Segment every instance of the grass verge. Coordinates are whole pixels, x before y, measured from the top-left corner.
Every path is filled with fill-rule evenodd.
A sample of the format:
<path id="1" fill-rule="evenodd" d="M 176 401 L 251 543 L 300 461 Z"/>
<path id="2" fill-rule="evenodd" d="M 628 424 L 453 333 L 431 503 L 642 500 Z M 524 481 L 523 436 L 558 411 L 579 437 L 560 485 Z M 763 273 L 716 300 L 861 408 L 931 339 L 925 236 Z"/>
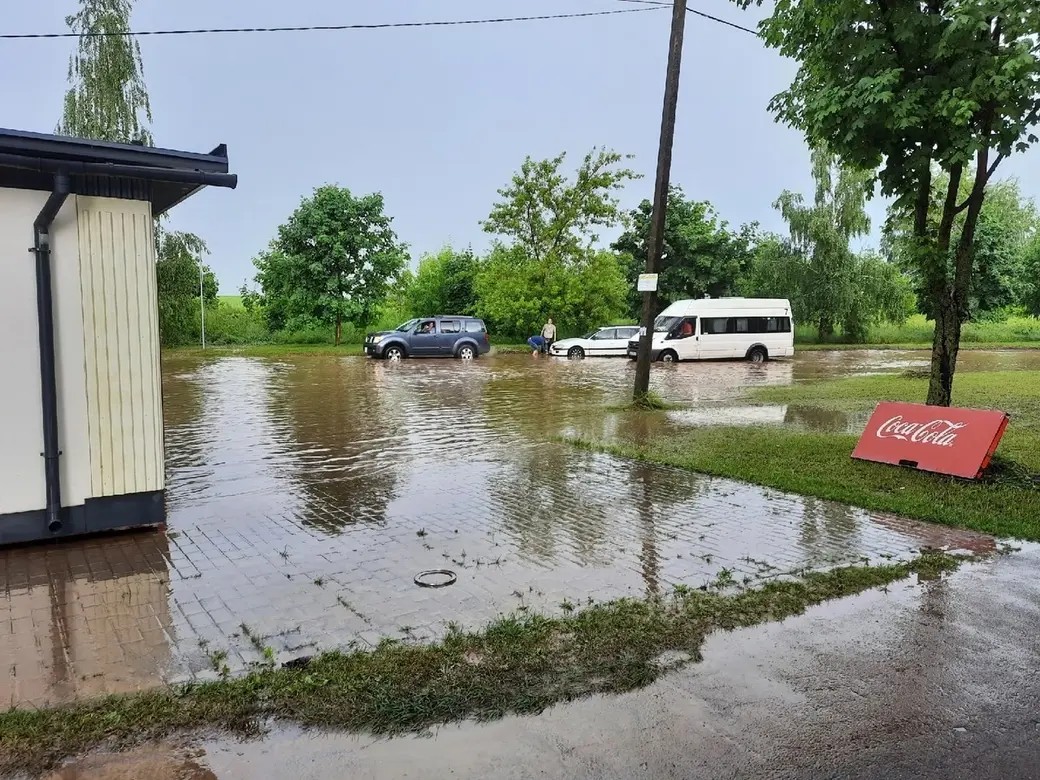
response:
<path id="1" fill-rule="evenodd" d="M 796 351 L 858 351 L 869 350 L 892 351 L 929 351 L 933 348 L 930 341 L 928 342 L 856 343 L 796 343 Z M 1021 350 L 1040 349 L 1040 342 L 1034 341 L 1007 341 L 1003 342 L 961 342 L 960 351 L 987 350 Z"/>
<path id="2" fill-rule="evenodd" d="M 962 406 L 1000 409 L 1011 413 L 1011 423 L 999 449 L 994 477 L 987 482 L 975 483 L 896 467 L 851 460 L 858 434 L 807 430 L 784 426 L 714 427 L 669 430 L 668 434 L 635 444 L 569 439 L 563 441 L 584 448 L 739 480 L 787 491 L 955 527 L 961 527 L 1001 536 L 1040 541 L 1040 486 L 1035 477 L 1040 471 L 1040 372 L 1028 371 L 961 373 L 955 380 L 955 403 Z M 789 405 L 789 412 L 808 411 L 849 412 L 869 412 L 879 400 L 921 401 L 926 395 L 927 379 L 886 375 L 797 384 L 793 386 L 760 388 L 749 393 L 752 402 Z"/>
<path id="3" fill-rule="evenodd" d="M 963 327 L 961 349 L 974 347 L 995 348 L 999 345 L 1018 344 L 1040 347 L 1040 318 L 1016 315 L 999 320 L 967 322 Z M 929 321 L 922 314 L 916 314 L 903 323 L 898 325 L 889 323 L 877 325 L 870 328 L 864 340 L 868 349 L 872 345 L 923 345 L 930 348 L 934 332 L 934 323 Z M 840 332 L 832 339 L 820 339 L 817 328 L 807 324 L 800 324 L 796 331 L 796 345 L 843 341 Z"/>
<path id="4" fill-rule="evenodd" d="M 710 632 L 735 629 L 794 615 L 826 600 L 852 595 L 909 577 L 934 578 L 957 567 L 963 559 L 930 551 L 909 562 L 876 566 L 858 565 L 771 582 L 758 589 L 726 594 L 721 586 L 699 590 L 678 588 L 671 596 L 654 601 L 624 600 L 597 605 L 558 619 L 527 614 L 500 619 L 481 632 L 465 633 L 451 627 L 443 641 L 428 645 L 404 644 L 387 640 L 372 652 L 326 653 L 300 669 L 262 669 L 242 678 L 104 698 L 56 709 L 10 711 L 0 715 L 0 772 L 43 771 L 66 757 L 100 746 L 121 749 L 179 732 L 216 728 L 241 733 L 258 733 L 267 719 L 384 735 L 403 733 L 470 718 L 489 720 L 511 713 L 538 713 L 551 705 L 596 693 L 620 693 L 648 685 L 666 670 L 657 660 L 667 651 L 680 651 L 697 661 L 702 642 Z"/>

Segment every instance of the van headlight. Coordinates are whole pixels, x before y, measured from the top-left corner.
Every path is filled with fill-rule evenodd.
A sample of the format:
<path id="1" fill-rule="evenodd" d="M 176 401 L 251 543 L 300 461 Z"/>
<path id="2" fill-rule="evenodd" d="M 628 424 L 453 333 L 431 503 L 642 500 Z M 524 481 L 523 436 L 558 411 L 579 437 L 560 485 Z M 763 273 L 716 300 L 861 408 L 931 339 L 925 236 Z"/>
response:
<path id="1" fill-rule="evenodd" d="M 373 344 L 377 344 L 381 342 L 385 337 L 381 335 L 377 335 L 372 337 L 371 342 Z"/>

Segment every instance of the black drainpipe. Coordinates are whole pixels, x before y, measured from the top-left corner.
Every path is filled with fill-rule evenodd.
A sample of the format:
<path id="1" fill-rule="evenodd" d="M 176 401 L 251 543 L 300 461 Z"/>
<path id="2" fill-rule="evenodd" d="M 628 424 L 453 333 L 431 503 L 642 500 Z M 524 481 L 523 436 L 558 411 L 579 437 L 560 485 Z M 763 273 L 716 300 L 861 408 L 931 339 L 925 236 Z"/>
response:
<path id="1" fill-rule="evenodd" d="M 61 518 L 61 492 L 59 462 L 57 397 L 51 269 L 51 252 L 50 227 L 70 192 L 70 183 L 67 173 L 55 173 L 52 191 L 34 223 L 35 238 L 33 251 L 36 259 L 37 308 L 38 318 L 41 388 L 45 470 L 46 508 L 45 515 L 47 530 L 52 534 L 61 531 L 63 524 Z"/>

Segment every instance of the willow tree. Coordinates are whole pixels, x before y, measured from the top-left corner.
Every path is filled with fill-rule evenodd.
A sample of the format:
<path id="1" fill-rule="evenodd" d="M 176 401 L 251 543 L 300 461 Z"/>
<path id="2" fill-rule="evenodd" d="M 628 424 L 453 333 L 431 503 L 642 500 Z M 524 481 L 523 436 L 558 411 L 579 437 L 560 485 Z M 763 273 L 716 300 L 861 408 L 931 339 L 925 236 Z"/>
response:
<path id="1" fill-rule="evenodd" d="M 870 232 L 870 220 L 864 207 L 871 190 L 871 175 L 843 166 L 829 151 L 815 150 L 812 154 L 812 170 L 815 183 L 815 195 L 812 204 L 807 204 L 801 194 L 784 191 L 774 205 L 789 225 L 792 246 L 807 259 L 802 286 L 807 291 L 807 310 L 800 315 L 814 318 L 822 340 L 833 335 L 836 323 L 843 322 L 856 294 L 853 269 L 857 261 L 850 247 L 851 240 Z"/>
<path id="2" fill-rule="evenodd" d="M 876 171 L 881 188 L 913 224 L 914 254 L 935 318 L 928 404 L 950 405 L 962 324 L 967 317 L 975 265 L 974 250 L 976 230 L 989 183 L 1002 161 L 1015 152 L 1025 151 L 1038 140 L 1032 131 L 1040 112 L 1040 5 L 1034 0 L 928 0 L 919 3 L 894 0 L 773 0 L 773 13 L 759 27 L 764 40 L 800 66 L 790 87 L 773 99 L 770 108 L 780 120 L 803 131 L 811 146 L 826 145 L 853 167 Z M 929 218 L 934 168 L 949 176 L 938 219 Z M 741 6 L 760 5 L 767 0 L 733 0 Z M 955 236 L 954 226 L 962 212 L 961 231 Z M 968 196 L 961 196 L 964 181 L 968 182 Z"/>
<path id="3" fill-rule="evenodd" d="M 143 79 L 143 66 L 139 42 L 131 35 L 130 21 L 134 0 L 80 0 L 78 12 L 65 18 L 70 31 L 79 35 L 77 49 L 70 59 L 68 75 L 69 88 L 65 95 L 63 117 L 56 130 L 60 134 L 122 143 L 137 142 L 152 146 L 152 138 L 148 125 L 152 120 L 149 96 Z"/>

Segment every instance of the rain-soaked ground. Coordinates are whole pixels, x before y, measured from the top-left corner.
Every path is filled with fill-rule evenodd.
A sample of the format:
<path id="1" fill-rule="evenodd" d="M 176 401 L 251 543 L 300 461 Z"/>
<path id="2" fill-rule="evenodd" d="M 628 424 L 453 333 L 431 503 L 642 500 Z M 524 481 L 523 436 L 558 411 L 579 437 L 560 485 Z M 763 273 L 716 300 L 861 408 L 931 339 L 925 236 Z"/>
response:
<path id="1" fill-rule="evenodd" d="M 994 542 L 986 538 L 745 485 L 585 452 L 547 441 L 555 435 L 636 437 L 667 432 L 667 425 L 747 420 L 738 410 L 740 387 L 924 366 L 925 355 L 893 352 L 820 352 L 758 366 L 742 363 L 686 364 L 655 369 L 654 386 L 664 398 L 697 407 L 714 405 L 707 417 L 647 423 L 647 417 L 603 410 L 627 399 L 633 368 L 627 360 L 552 361 L 519 354 L 475 361 L 408 361 L 391 364 L 350 357 L 166 359 L 164 369 L 169 529 L 0 551 L 0 707 L 40 705 L 216 675 L 215 665 L 241 672 L 270 646 L 280 661 L 336 647 L 367 647 L 387 636 L 416 640 L 436 636 L 450 620 L 471 628 L 520 606 L 554 612 L 563 603 L 665 592 L 677 584 L 700 586 L 727 569 L 748 585 L 792 571 L 884 556 L 904 557 L 924 545 L 991 550 Z M 1040 367 L 1040 352 L 963 353 L 960 370 Z M 412 580 L 420 570 L 453 569 L 459 582 L 444 589 L 419 589 Z M 758 407 L 753 414 L 801 425 L 813 424 L 811 411 Z"/>
<path id="2" fill-rule="evenodd" d="M 692 778 L 798 780 L 1028 780 L 1040 777 L 1040 718 L 1037 713 L 1040 618 L 1040 550 L 1035 548 L 966 568 L 939 582 L 905 583 L 816 607 L 793 619 L 709 637 L 703 648 L 703 661 L 666 675 L 644 690 L 618 696 L 598 696 L 556 707 L 538 717 L 511 717 L 492 723 L 445 726 L 431 735 L 386 740 L 346 734 L 276 730 L 263 741 L 208 740 L 153 747 L 127 755 L 95 756 L 76 762 L 48 780 L 265 780 L 269 778 L 385 780 L 576 778 L 591 780 L 688 780 Z"/>

